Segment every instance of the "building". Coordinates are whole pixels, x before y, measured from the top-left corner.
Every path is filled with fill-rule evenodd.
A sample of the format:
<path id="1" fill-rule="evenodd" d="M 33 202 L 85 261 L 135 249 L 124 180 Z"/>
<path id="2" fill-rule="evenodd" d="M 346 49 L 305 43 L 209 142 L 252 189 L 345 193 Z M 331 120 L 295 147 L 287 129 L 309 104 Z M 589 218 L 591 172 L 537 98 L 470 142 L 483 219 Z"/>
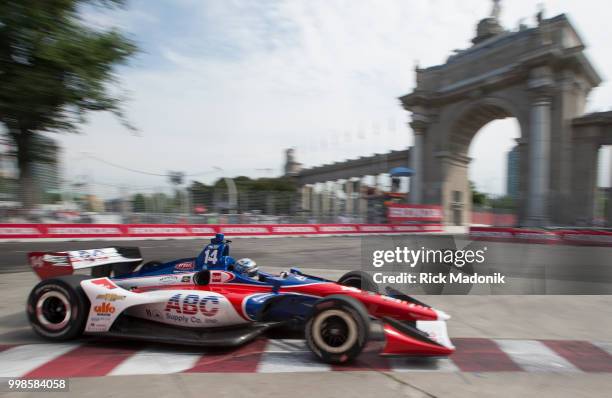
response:
<path id="1" fill-rule="evenodd" d="M 37 146 L 46 149 L 42 151 L 44 158 L 43 158 L 32 163 L 32 174 L 35 185 L 37 189 L 37 193 L 40 203 L 47 203 L 60 193 L 60 166 L 59 161 L 60 149 L 55 140 L 39 134 L 37 138 L 38 141 Z"/>
<path id="2" fill-rule="evenodd" d="M 519 159 L 519 148 L 516 144 L 507 154 L 507 167 L 506 192 L 507 196 L 511 197 L 515 202 L 518 201 L 519 191 L 520 160 Z"/>
<path id="3" fill-rule="evenodd" d="M 302 168 L 302 164 L 295 160 L 295 148 L 290 148 L 285 150 L 285 162 L 283 168 L 283 172 L 285 176 L 296 176 L 300 172 Z"/>

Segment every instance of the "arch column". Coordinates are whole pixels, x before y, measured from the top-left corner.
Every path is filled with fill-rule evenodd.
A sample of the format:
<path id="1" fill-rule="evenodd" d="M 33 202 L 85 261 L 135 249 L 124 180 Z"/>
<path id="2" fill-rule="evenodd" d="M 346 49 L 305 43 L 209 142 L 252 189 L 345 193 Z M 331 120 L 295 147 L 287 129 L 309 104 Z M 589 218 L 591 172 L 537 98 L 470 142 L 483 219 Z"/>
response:
<path id="1" fill-rule="evenodd" d="M 421 114 L 415 113 L 410 124 L 414 133 L 414 144 L 410 152 L 410 166 L 416 172 L 410 178 L 410 193 L 409 195 L 411 204 L 420 204 L 423 202 L 424 176 L 424 161 L 423 157 L 424 153 L 424 137 L 428 124 L 428 120 L 426 116 Z"/>
<path id="2" fill-rule="evenodd" d="M 353 182 L 350 178 L 345 181 L 344 185 L 345 185 L 346 200 L 345 207 L 345 212 L 347 216 L 352 217 L 353 211 L 353 204 L 354 200 L 353 195 Z"/>
<path id="3" fill-rule="evenodd" d="M 529 167 L 529 176 L 527 204 L 527 224 L 531 226 L 544 226 L 550 224 L 549 194 L 550 190 L 550 157 L 551 135 L 551 90 L 554 83 L 549 69 L 545 67 L 534 69 L 528 86 L 532 91 L 532 104 L 530 118 L 530 130 L 528 147 Z"/>
<path id="4" fill-rule="evenodd" d="M 312 186 L 308 185 L 305 185 L 301 187 L 301 206 L 302 210 L 309 211 L 313 210 L 312 209 Z"/>

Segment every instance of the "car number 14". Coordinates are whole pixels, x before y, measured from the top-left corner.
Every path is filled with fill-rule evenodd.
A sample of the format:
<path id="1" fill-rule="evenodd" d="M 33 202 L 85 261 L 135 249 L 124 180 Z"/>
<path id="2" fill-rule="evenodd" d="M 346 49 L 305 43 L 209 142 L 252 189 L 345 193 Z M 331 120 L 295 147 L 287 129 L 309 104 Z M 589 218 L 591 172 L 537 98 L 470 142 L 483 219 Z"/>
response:
<path id="1" fill-rule="evenodd" d="M 209 264 L 215 265 L 217 263 L 218 259 L 218 250 L 216 249 L 206 249 L 204 253 L 205 257 L 204 258 L 204 263 Z"/>

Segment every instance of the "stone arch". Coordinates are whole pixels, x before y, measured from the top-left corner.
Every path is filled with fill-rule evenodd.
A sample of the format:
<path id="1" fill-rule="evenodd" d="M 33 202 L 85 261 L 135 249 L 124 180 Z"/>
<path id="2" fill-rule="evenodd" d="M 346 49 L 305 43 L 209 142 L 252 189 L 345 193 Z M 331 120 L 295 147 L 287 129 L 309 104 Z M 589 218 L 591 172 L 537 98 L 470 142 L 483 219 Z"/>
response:
<path id="1" fill-rule="evenodd" d="M 471 201 L 467 179 L 468 154 L 469 145 L 477 132 L 490 121 L 507 117 L 515 117 L 518 121 L 521 133 L 518 150 L 520 159 L 519 214 L 520 224 L 529 225 L 567 224 L 572 217 L 569 202 L 576 193 L 571 189 L 572 147 L 571 120 L 582 114 L 589 91 L 600 83 L 601 79 L 584 54 L 584 44 L 565 15 L 561 15 L 548 19 L 539 19 L 537 26 L 512 32 L 503 29 L 494 15 L 478 23 L 477 35 L 471 47 L 451 55 L 445 64 L 423 69 L 416 67 L 416 86 L 413 92 L 400 98 L 403 107 L 412 114 L 411 126 L 415 134 L 414 145 L 410 152 L 411 164 L 416 173 L 411 180 L 411 199 L 412 203 L 441 204 L 445 211 L 444 215 L 446 223 L 469 224 Z M 551 206 L 551 197 L 555 203 Z"/>
<path id="2" fill-rule="evenodd" d="M 510 101 L 500 97 L 492 96 L 488 96 L 481 99 L 477 99 L 458 106 L 452 117 L 452 121 L 449 123 L 450 127 L 445 138 L 448 150 L 463 156 L 467 156 L 470 145 L 477 133 L 486 125 L 492 121 L 512 117 L 518 121 L 521 137 L 524 138 L 525 131 L 528 131 L 528 122 L 521 112 L 519 107 L 514 104 Z"/>

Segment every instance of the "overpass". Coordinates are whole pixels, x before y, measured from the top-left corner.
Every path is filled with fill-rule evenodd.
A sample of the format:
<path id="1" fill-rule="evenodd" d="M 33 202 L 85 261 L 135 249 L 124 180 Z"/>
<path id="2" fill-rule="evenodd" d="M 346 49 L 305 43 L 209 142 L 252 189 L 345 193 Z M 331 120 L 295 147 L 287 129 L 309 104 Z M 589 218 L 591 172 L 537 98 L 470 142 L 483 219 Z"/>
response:
<path id="1" fill-rule="evenodd" d="M 405 150 L 396 151 L 348 160 L 301 170 L 295 174 L 298 182 L 299 186 L 321 183 L 325 183 L 329 181 L 348 180 L 354 178 L 361 178 L 367 176 L 376 176 L 388 173 L 391 168 L 398 167 L 409 167 L 410 148 Z"/>

